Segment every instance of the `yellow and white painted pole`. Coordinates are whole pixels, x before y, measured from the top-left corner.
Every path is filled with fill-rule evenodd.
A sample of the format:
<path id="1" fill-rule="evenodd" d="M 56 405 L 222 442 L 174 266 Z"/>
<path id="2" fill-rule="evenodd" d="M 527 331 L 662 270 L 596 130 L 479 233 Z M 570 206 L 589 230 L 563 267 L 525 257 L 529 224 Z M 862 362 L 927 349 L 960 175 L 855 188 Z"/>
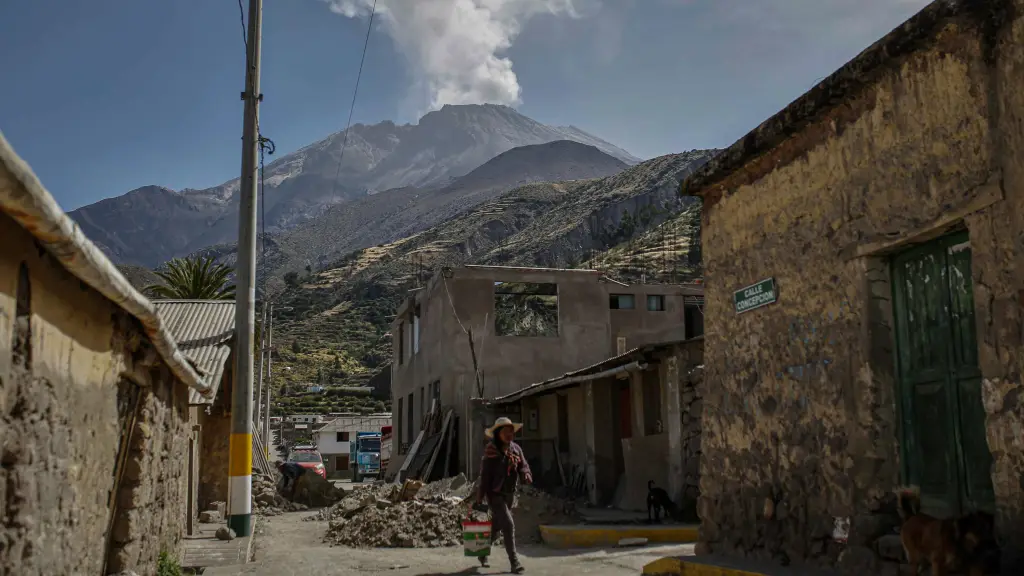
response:
<path id="1" fill-rule="evenodd" d="M 262 0 L 249 0 L 245 90 L 242 94 L 244 104 L 242 169 L 239 193 L 240 199 L 239 232 L 236 272 L 236 350 L 235 379 L 232 394 L 232 421 L 229 445 L 229 467 L 228 526 L 239 536 L 249 536 L 251 532 L 251 503 L 253 387 L 253 344 L 255 328 L 255 287 L 257 208 L 258 126 L 260 91 L 260 55 Z"/>

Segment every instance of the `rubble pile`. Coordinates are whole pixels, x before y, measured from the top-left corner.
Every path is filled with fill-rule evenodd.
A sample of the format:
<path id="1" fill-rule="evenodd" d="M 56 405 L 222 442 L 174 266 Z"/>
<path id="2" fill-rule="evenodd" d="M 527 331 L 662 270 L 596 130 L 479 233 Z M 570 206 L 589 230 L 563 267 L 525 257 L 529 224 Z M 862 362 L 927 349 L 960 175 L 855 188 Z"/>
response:
<path id="1" fill-rule="evenodd" d="M 300 511 L 315 507 L 329 506 L 341 500 L 345 495 L 344 490 L 335 486 L 332 482 L 328 481 L 313 473 L 306 473 L 299 477 L 293 499 L 289 501 L 290 489 L 280 490 L 279 475 L 266 475 L 254 473 L 252 479 L 253 510 L 265 516 L 272 516 L 291 511 Z"/>
<path id="2" fill-rule="evenodd" d="M 427 484 L 410 480 L 401 485 L 380 484 L 355 490 L 331 508 L 323 510 L 309 519 L 329 522 L 325 540 L 330 543 L 354 547 L 439 547 L 460 545 L 462 537 L 461 521 L 466 518 L 474 491 L 474 485 L 461 475 Z M 517 539 L 525 543 L 539 541 L 539 526 L 543 524 L 572 522 L 577 519 L 563 500 L 527 486 L 521 489 L 517 507 L 513 512 L 516 523 Z"/>

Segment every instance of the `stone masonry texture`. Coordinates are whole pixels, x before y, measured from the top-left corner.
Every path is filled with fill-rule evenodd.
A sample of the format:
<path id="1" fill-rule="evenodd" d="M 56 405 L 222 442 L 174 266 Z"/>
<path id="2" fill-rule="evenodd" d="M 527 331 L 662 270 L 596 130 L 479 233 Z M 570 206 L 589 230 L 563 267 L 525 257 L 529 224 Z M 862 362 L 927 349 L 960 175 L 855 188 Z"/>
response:
<path id="1" fill-rule="evenodd" d="M 108 573 L 154 565 L 162 550 L 178 558 L 187 510 L 187 467 L 189 431 L 187 390 L 176 382 L 165 367 L 155 371 L 153 387 L 138 391 L 138 413 L 130 443 L 130 451 L 118 491 L 116 516 L 113 524 Z"/>
<path id="2" fill-rule="evenodd" d="M 209 510 L 213 502 L 226 502 L 228 498 L 228 478 L 229 442 L 231 422 L 230 414 L 225 408 L 225 404 L 230 400 L 220 393 L 216 402 L 211 406 L 209 415 L 204 413 L 201 417 L 202 424 L 199 475 L 198 502 L 200 510 Z"/>
<path id="3" fill-rule="evenodd" d="M 1021 399 L 1024 226 L 1024 0 L 992 0 L 977 2 L 937 2 L 893 34 L 885 50 L 865 52 L 871 68 L 854 66 L 845 80 L 840 72 L 832 93 L 814 96 L 825 110 L 762 151 L 694 192 L 704 196 L 703 246 L 706 270 L 706 363 L 699 509 L 702 547 L 729 554 L 833 565 L 843 551 L 845 564 L 862 566 L 860 573 L 875 573 L 877 562 L 869 543 L 893 526 L 891 492 L 900 479 L 891 307 L 885 255 L 878 247 L 913 232 L 961 222 L 969 232 L 979 352 L 988 443 L 994 459 L 991 474 L 996 495 L 997 521 L 1009 570 L 1017 570 L 1024 544 L 1024 409 Z M 777 280 L 778 303 L 737 316 L 732 292 L 770 276 Z M 831 539 L 835 517 L 852 519 L 851 540 L 846 550 Z M 773 119 L 742 142 L 742 148 L 754 147 Z M 735 161 L 737 153 L 726 152 L 722 163 Z"/>
<path id="4" fill-rule="evenodd" d="M 139 491 L 117 495 L 131 539 L 148 538 L 152 544 L 140 548 L 124 566 L 145 574 L 155 573 L 155 562 L 161 548 L 176 556 L 184 518 L 184 458 L 176 436 L 188 441 L 180 423 L 186 421 L 186 390 L 163 366 L 148 347 L 140 327 L 114 305 L 76 279 L 4 214 L 0 218 L 0 464 L 0 575 L 102 574 L 114 476 L 123 428 L 126 391 L 135 389 L 143 400 L 135 452 L 135 480 Z M 124 378 L 128 371 L 148 385 L 147 389 Z"/>

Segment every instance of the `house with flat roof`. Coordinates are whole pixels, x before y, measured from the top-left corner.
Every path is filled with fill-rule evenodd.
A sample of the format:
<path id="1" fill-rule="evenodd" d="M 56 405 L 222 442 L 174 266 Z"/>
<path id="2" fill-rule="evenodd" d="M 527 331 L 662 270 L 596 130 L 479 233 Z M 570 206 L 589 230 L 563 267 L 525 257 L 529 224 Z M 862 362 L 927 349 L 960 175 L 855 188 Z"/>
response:
<path id="1" fill-rule="evenodd" d="M 342 414 L 335 417 L 315 432 L 317 448 L 323 458 L 324 463 L 328 476 L 343 477 L 351 477 L 351 442 L 355 441 L 357 433 L 366 432 L 381 433 L 383 428 L 391 425 L 391 414 Z"/>
<path id="2" fill-rule="evenodd" d="M 693 320 L 702 314 L 703 288 L 698 285 L 628 285 L 609 278 L 599 271 L 470 265 L 443 269 L 422 288 L 414 291 L 398 310 L 391 328 L 394 353 L 391 382 L 396 452 L 392 457 L 391 472 L 399 467 L 407 450 L 413 445 L 425 416 L 436 401 L 438 408 L 453 408 L 458 422 L 456 438 L 459 470 L 472 472 L 483 437 L 472 421 L 471 399 L 493 398 L 514 392 L 523 386 L 588 366 L 647 343 L 685 339 L 702 324 Z"/>

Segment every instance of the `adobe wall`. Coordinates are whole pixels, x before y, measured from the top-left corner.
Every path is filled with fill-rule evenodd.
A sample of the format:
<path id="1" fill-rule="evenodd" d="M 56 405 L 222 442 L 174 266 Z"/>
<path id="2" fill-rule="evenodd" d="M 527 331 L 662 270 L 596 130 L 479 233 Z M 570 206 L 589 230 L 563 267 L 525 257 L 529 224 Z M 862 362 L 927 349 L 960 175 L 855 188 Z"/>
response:
<path id="1" fill-rule="evenodd" d="M 4 214 L 0 214 L 0 443 L 4 465 L 0 470 L 0 501 L 6 521 L 0 525 L 0 573 L 32 575 L 101 574 L 110 515 L 108 505 L 124 422 L 125 396 L 121 390 L 140 389 L 124 379 L 159 365 L 159 358 L 145 352 L 145 342 L 136 324 L 108 301 L 69 274 L 21 228 Z M 185 388 L 159 369 L 155 379 L 158 397 L 146 403 L 155 447 L 161 449 L 162 468 L 145 477 L 147 491 L 133 503 L 143 505 L 161 498 L 167 514 L 132 517 L 129 533 L 136 537 L 146 536 L 153 544 L 135 556 L 131 567 L 142 573 L 153 573 L 160 547 L 178 556 L 185 517 L 185 459 L 162 428 L 166 421 L 171 436 L 180 435 L 187 449 L 187 435 L 177 423 L 187 421 L 187 412 L 179 409 L 176 398 L 169 409 L 167 395 L 172 387 L 184 402 Z M 23 317 L 16 306 L 19 293 L 19 270 L 23 262 L 27 270 L 30 297 Z M 0 182 L 7 176 L 0 170 Z"/>
<path id="2" fill-rule="evenodd" d="M 122 396 L 128 403 L 126 413 L 131 429 L 130 450 L 117 493 L 117 510 L 110 537 L 111 548 L 107 568 L 108 573 L 153 566 L 163 550 L 176 559 L 180 558 L 185 519 L 187 514 L 187 468 L 190 427 L 188 416 L 188 390 L 175 380 L 165 366 L 151 369 L 151 387 L 139 387 L 132 383 L 124 382 Z"/>
<path id="3" fill-rule="evenodd" d="M 831 540 L 834 516 L 853 519 L 849 547 L 863 551 L 884 527 L 877 517 L 890 510 L 889 496 L 899 481 L 890 293 L 884 247 L 916 233 L 938 234 L 945 225 L 962 220 L 970 232 L 978 335 L 999 525 L 1011 548 L 1024 549 L 1024 453 L 1021 436 L 1021 288 L 1024 277 L 1024 95 L 1024 2 L 999 0 L 981 3 L 993 10 L 987 20 L 971 13 L 942 25 L 938 39 L 905 56 L 897 67 L 885 70 L 876 85 L 845 98 L 837 109 L 725 179 L 720 200 L 705 210 L 703 232 L 706 292 L 706 375 L 699 511 L 703 545 L 719 553 L 834 564 L 842 548 Z M 732 292 L 767 277 L 775 277 L 780 301 L 767 307 L 736 315 Z M 763 514 L 767 497 L 776 503 L 772 520 Z M 860 556 L 870 565 L 870 551 Z"/>
<path id="4" fill-rule="evenodd" d="M 218 399 L 209 409 L 211 414 L 206 414 L 206 406 L 200 406 L 201 436 L 199 458 L 199 484 L 197 500 L 200 511 L 212 509 L 212 502 L 228 502 L 228 488 L 229 441 L 231 430 L 231 415 L 225 404 L 225 399 L 218 393 Z"/>

